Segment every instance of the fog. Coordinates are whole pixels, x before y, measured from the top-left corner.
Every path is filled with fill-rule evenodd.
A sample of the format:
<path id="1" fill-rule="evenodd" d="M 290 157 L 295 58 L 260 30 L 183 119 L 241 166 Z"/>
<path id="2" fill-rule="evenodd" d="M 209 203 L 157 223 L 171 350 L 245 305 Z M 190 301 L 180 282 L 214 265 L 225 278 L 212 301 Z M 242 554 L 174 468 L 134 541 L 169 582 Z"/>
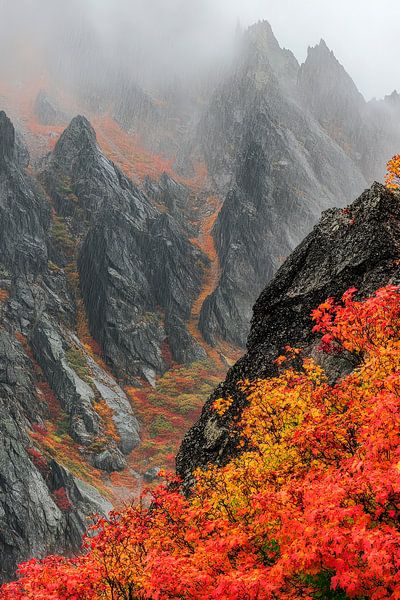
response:
<path id="1" fill-rule="evenodd" d="M 108 72 L 127 71 L 137 80 L 146 84 L 173 77 L 196 77 L 205 69 L 223 62 L 229 57 L 238 21 L 244 27 L 260 19 L 268 19 L 281 45 L 291 49 L 300 61 L 304 60 L 309 45 L 313 45 L 323 38 L 346 68 L 366 98 L 381 97 L 400 86 L 400 71 L 396 64 L 396 58 L 400 53 L 400 37 L 398 33 L 400 10 L 398 0 L 280 0 L 165 0 L 0 0 L 0 72 L 16 79 L 49 70 L 63 78 L 74 78 L 80 70 L 85 77 L 102 78 Z"/>

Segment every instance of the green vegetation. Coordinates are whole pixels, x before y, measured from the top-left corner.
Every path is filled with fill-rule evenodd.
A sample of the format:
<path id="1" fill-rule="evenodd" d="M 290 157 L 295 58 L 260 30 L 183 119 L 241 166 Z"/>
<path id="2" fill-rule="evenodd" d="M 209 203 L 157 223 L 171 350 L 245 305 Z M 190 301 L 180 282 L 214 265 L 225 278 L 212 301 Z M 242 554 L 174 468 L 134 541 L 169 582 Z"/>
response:
<path id="1" fill-rule="evenodd" d="M 51 232 L 52 237 L 57 248 L 63 252 L 67 258 L 72 259 L 75 254 L 76 245 L 76 241 L 70 232 L 64 218 L 54 214 Z"/>
<path id="2" fill-rule="evenodd" d="M 82 380 L 91 385 L 92 381 L 91 376 L 91 372 L 88 366 L 84 352 L 75 346 L 71 346 L 66 352 L 66 357 L 69 365 L 76 373 Z"/>

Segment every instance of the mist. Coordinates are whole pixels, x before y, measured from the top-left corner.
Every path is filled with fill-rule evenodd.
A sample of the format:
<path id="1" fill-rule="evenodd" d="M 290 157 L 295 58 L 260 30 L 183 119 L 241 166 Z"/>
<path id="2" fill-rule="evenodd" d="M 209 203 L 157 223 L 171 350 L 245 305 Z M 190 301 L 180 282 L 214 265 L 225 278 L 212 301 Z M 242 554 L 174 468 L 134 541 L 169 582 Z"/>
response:
<path id="1" fill-rule="evenodd" d="M 83 0 L 16 0 L 0 0 L 0 73 L 15 80 L 43 75 L 48 72 L 64 81 L 80 81 L 88 78 L 100 82 L 119 71 L 146 87 L 176 78 L 196 80 L 205 71 L 223 64 L 230 58 L 238 22 L 244 28 L 261 18 L 269 21 L 281 45 L 292 50 L 300 62 L 304 60 L 308 46 L 316 44 L 322 37 L 348 71 L 367 100 L 373 97 L 382 97 L 400 86 L 400 74 L 393 67 L 393 57 L 400 52 L 400 41 L 397 29 L 400 13 L 397 0 L 354 0 L 350 3 L 342 0 L 332 3 L 325 0 L 248 0 L 245 4 L 239 0 Z"/>

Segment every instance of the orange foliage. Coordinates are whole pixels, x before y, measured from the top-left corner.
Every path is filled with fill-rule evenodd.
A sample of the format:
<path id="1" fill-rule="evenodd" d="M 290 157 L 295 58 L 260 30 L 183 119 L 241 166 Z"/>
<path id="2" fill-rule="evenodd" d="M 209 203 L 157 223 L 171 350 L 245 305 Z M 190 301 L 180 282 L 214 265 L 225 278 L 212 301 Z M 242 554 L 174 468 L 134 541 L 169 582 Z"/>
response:
<path id="1" fill-rule="evenodd" d="M 385 177 L 385 181 L 386 185 L 389 189 L 400 189 L 400 154 L 393 157 L 387 164 L 387 173 Z"/>
<path id="2" fill-rule="evenodd" d="M 175 365 L 157 381 L 155 388 L 145 384 L 142 388 L 126 387 L 125 391 L 130 399 L 134 410 L 141 424 L 141 445 L 135 449 L 129 458 L 130 467 L 144 471 L 151 467 L 174 468 L 174 458 L 183 435 L 198 417 L 205 400 L 224 375 L 224 369 L 210 361 L 205 361 L 186 366 Z"/>
<path id="3" fill-rule="evenodd" d="M 111 438 L 117 442 L 121 441 L 117 432 L 115 424 L 113 420 L 113 412 L 107 404 L 104 399 L 100 399 L 94 403 L 94 407 L 97 413 L 100 417 L 102 421 L 103 429 L 106 436 Z"/>
<path id="4" fill-rule="evenodd" d="M 96 117 L 92 119 L 93 125 L 96 131 L 99 145 L 108 158 L 115 162 L 129 178 L 136 178 L 142 181 L 147 175 L 154 179 L 158 179 L 163 172 L 173 175 L 172 161 L 152 153 L 144 148 L 141 144 L 137 135 L 128 133 L 121 128 L 111 116 L 107 115 L 102 117 Z"/>
<path id="5" fill-rule="evenodd" d="M 233 359 L 238 359 L 242 351 L 232 347 L 225 343 L 220 343 L 218 350 L 208 345 L 199 331 L 198 326 L 201 308 L 205 300 L 215 289 L 218 283 L 220 275 L 220 268 L 219 259 L 212 233 L 212 230 L 219 213 L 220 207 L 220 201 L 216 196 L 207 197 L 206 216 L 200 220 L 200 233 L 198 237 L 191 240 L 191 242 L 200 248 L 206 255 L 209 259 L 211 265 L 205 275 L 202 288 L 198 296 L 192 306 L 191 314 L 188 325 L 188 331 L 206 351 L 209 358 L 213 360 L 218 366 L 224 366 L 220 356 L 223 354 L 226 361 L 225 354 Z"/>
<path id="6" fill-rule="evenodd" d="M 9 290 L 5 289 L 0 289 L 0 302 L 4 302 L 9 298 L 10 294 Z"/>
<path id="7" fill-rule="evenodd" d="M 315 331 L 324 335 L 327 349 L 356 353 L 360 366 L 332 386 L 322 369 L 308 358 L 299 371 L 289 368 L 274 378 L 240 383 L 249 400 L 241 418 L 241 452 L 224 467 L 212 466 L 194 473 L 196 483 L 191 497 L 181 495 L 180 482 L 172 476 L 137 503 L 98 521 L 85 540 L 82 557 L 67 560 L 57 556 L 20 565 L 19 581 L 3 586 L 3 600 L 74 600 L 190 599 L 270 600 L 331 599 L 387 600 L 400 598 L 400 457 L 399 434 L 400 410 L 400 289 L 390 285 L 363 302 L 354 300 L 356 290 L 349 290 L 338 304 L 330 298 L 313 312 Z M 218 400 L 216 418 L 229 407 L 229 400 Z"/>
<path id="8" fill-rule="evenodd" d="M 30 436 L 35 443 L 41 450 L 42 455 L 47 459 L 53 458 L 63 465 L 74 475 L 97 487 L 102 494 L 109 496 L 110 492 L 104 484 L 101 471 L 96 469 L 88 463 L 82 455 L 77 445 L 67 432 L 67 427 L 68 416 L 61 412 L 58 421 L 46 421 L 44 426 L 37 424 L 33 425 Z"/>

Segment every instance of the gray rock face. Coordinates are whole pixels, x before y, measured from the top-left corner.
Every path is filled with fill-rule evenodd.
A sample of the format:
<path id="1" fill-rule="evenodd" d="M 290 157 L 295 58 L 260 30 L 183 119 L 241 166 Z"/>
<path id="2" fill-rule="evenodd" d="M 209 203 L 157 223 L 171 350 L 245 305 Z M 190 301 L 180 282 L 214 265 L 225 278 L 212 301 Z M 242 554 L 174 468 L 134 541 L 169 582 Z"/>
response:
<path id="1" fill-rule="evenodd" d="M 396 110 L 396 95 L 387 96 L 385 101 L 367 103 L 343 67 L 328 48 L 323 40 L 317 46 L 308 49 L 307 60 L 301 65 L 298 75 L 298 87 L 300 96 L 305 108 L 309 110 L 332 139 L 336 141 L 362 172 L 369 183 L 373 178 L 380 179 L 384 173 L 386 161 L 397 151 L 400 140 L 400 113 L 397 114 L 397 123 L 393 122 L 393 114 Z"/>
<path id="2" fill-rule="evenodd" d="M 66 468 L 32 445 L 29 431 L 49 418 L 48 408 L 35 386 L 38 377 L 49 385 L 61 406 L 70 435 L 77 443 L 83 460 L 106 472 L 124 469 L 127 456 L 139 443 L 139 425 L 128 399 L 117 381 L 95 361 L 75 334 L 77 324 L 79 293 L 76 288 L 78 255 L 80 286 L 92 334 L 102 344 L 104 355 L 116 374 L 126 379 L 139 375 L 151 381 L 166 368 L 162 355 L 163 344 L 170 344 L 175 360 L 190 361 L 204 357 L 204 351 L 186 329 L 192 305 L 200 290 L 207 259 L 187 238 L 188 232 L 173 216 L 156 210 L 149 201 L 99 150 L 93 128 L 85 118 L 77 117 L 62 135 L 54 150 L 44 161 L 39 184 L 25 172 L 28 159 L 11 123 L 4 113 L 0 113 L 0 288 L 7 291 L 0 301 L 0 428 L 4 428 L 0 458 L 0 516 L 5 538 L 0 544 L 1 577 L 11 577 L 18 561 L 52 552 L 77 552 L 86 525 L 85 516 L 98 510 L 109 511 L 109 505 L 94 489 L 73 477 Z M 160 182 L 167 210 L 177 213 L 173 198 L 182 206 L 187 198 L 188 190 L 165 176 Z M 116 436 L 110 434 L 104 419 L 104 411 L 112 417 Z M 41 186 L 45 187 L 52 210 Z M 14 340 L 16 333 L 23 346 Z"/>
<path id="3" fill-rule="evenodd" d="M 134 414 L 130 403 L 126 395 L 121 388 L 112 377 L 101 368 L 91 357 L 87 357 L 87 361 L 93 385 L 100 396 L 111 410 L 113 414 L 112 418 L 116 428 L 120 440 L 118 445 L 123 454 L 127 455 L 140 443 L 139 432 L 139 424 Z"/>
<path id="4" fill-rule="evenodd" d="M 51 387 L 70 419 L 69 429 L 72 437 L 80 444 L 84 446 L 86 458 L 96 467 L 109 472 L 122 469 L 127 465 L 123 454 L 129 454 L 139 443 L 139 425 L 128 399 L 118 383 L 96 363 L 91 357 L 86 354 L 82 345 L 76 336 L 63 337 L 56 325 L 48 320 L 42 319 L 36 326 L 32 335 L 31 344 L 37 360 L 41 366 Z M 97 438 L 101 436 L 104 426 L 95 408 L 95 401 L 103 400 L 111 411 L 119 440 L 117 444 L 111 440 L 107 441 L 107 446 L 100 450 L 93 450 L 92 445 L 96 445 Z"/>
<path id="5" fill-rule="evenodd" d="M 192 222 L 192 215 L 190 209 L 190 205 L 191 193 L 189 189 L 164 172 L 161 176 L 158 182 L 146 177 L 144 181 L 144 189 L 148 198 L 163 206 L 179 225 L 185 233 L 187 237 L 194 237 L 197 232 Z"/>
<path id="6" fill-rule="evenodd" d="M 49 553 L 60 552 L 71 553 L 79 548 L 82 535 L 86 527 L 86 518 L 96 510 L 96 504 L 82 497 L 67 510 L 60 510 L 53 492 L 63 487 L 68 499 L 72 502 L 77 491 L 77 487 L 68 472 L 53 460 L 44 472 L 38 468 L 28 451 L 32 446 L 27 431 L 31 425 L 45 416 L 46 410 L 36 396 L 32 366 L 19 343 L 5 330 L 1 328 L 0 333 L 0 565 L 0 583 L 12 577 L 17 563 L 35 556 L 42 557 Z"/>
<path id="7" fill-rule="evenodd" d="M 391 193 L 381 184 L 376 183 L 346 209 L 328 209 L 312 231 L 290 256 L 258 299 L 254 307 L 251 329 L 247 344 L 247 353 L 229 371 L 225 382 L 220 385 L 205 405 L 200 419 L 185 436 L 177 458 L 177 472 L 190 484 L 193 469 L 212 463 L 224 463 L 237 451 L 234 427 L 231 419 L 237 415 L 245 404 L 245 399 L 237 387 L 237 382 L 246 378 L 253 379 L 271 376 L 276 373 L 275 358 L 280 355 L 287 344 L 303 348 L 305 355 L 311 355 L 323 364 L 332 379 L 352 369 L 354 365 L 349 357 L 329 357 L 318 351 L 319 337 L 312 333 L 311 311 L 329 296 L 340 297 L 349 287 L 358 287 L 361 296 L 366 296 L 387 283 L 400 284 L 400 272 L 398 264 L 400 254 L 400 192 Z M 219 417 L 211 407 L 215 398 L 229 396 L 234 398 L 233 405 L 224 417 Z"/>
<path id="8" fill-rule="evenodd" d="M 37 368 L 26 353 L 32 350 L 36 360 L 42 365 L 44 375 L 70 418 L 70 432 L 82 444 L 91 444 L 101 430 L 100 419 L 92 403 L 103 398 L 91 379 L 89 384 L 80 378 L 75 366 L 68 363 L 68 350 L 73 343 L 71 337 L 75 322 L 76 306 L 64 271 L 55 265 L 49 270 L 48 262 L 50 242 L 50 208 L 38 185 L 24 170 L 28 162 L 21 140 L 16 136 L 13 126 L 4 113 L 0 113 L 0 258 L 1 288 L 8 290 L 9 296 L 1 301 L 0 312 L 0 571 L 0 582 L 12 577 L 18 562 L 56 552 L 73 553 L 80 548 L 82 534 L 87 526 L 87 517 L 102 507 L 106 510 L 107 502 L 88 488 L 85 494 L 78 489 L 79 482 L 61 465 L 45 456 L 40 449 L 33 447 L 29 432 L 49 417 L 48 408 L 36 391 Z M 138 425 L 129 406 L 122 407 L 122 399 L 119 407 L 114 401 L 115 419 L 124 419 L 122 447 L 126 450 L 138 441 Z M 114 442 L 101 451 L 108 451 L 107 469 L 125 464 L 121 451 Z M 114 380 L 112 394 L 124 396 Z M 25 342 L 23 347 L 15 338 L 23 333 Z M 127 441 L 130 430 L 134 441 Z M 58 491 L 65 501 L 59 502 Z M 96 454 L 93 450 L 91 456 L 95 460 Z"/>
<path id="9" fill-rule="evenodd" d="M 202 351 L 186 329 L 192 303 L 200 291 L 206 258 L 187 238 L 182 226 L 169 214 L 159 213 L 150 203 L 145 195 L 128 180 L 116 166 L 104 157 L 97 145 L 95 133 L 85 117 L 76 117 L 61 137 L 42 174 L 42 180 L 55 201 L 60 213 L 69 219 L 73 231 L 83 238 L 78 263 L 82 292 L 88 315 L 91 332 L 101 345 L 106 359 L 120 377 L 128 379 L 137 376 L 153 379 L 155 375 L 165 370 L 161 347 L 171 330 L 171 349 L 174 356 L 185 357 L 189 360 L 200 356 Z M 176 183 L 175 196 L 185 193 Z M 171 181 L 163 181 L 164 188 L 173 186 Z"/>
<path id="10" fill-rule="evenodd" d="M 6 115 L 4 111 L 0 111 L 0 130 L 1 134 L 0 141 L 0 160 L 3 164 L 10 161 L 14 154 L 15 134 L 14 128 L 11 122 Z"/>
<path id="11" fill-rule="evenodd" d="M 43 271 L 47 265 L 47 250 L 45 240 L 45 232 L 49 225 L 50 211 L 43 198 L 37 192 L 33 179 L 20 169 L 20 165 L 16 157 L 15 133 L 13 125 L 4 112 L 0 112 L 0 227 L 1 231 L 0 242 L 0 261 L 7 270 L 21 275 L 26 278 L 29 273 L 36 274 Z"/>
<path id="12" fill-rule="evenodd" d="M 303 107 L 298 87 L 299 65 L 291 52 L 280 48 L 268 24 L 264 22 L 251 27 L 245 37 L 241 54 L 231 75 L 214 95 L 202 129 L 203 146 L 209 169 L 221 191 L 226 197 L 213 231 L 221 263 L 221 276 L 216 291 L 206 299 L 201 312 L 200 328 L 207 341 L 213 344 L 219 337 L 241 346 L 245 344 L 253 302 L 283 261 L 310 230 L 323 210 L 334 205 L 342 206 L 365 187 L 365 180 L 359 168 L 309 111 Z"/>
<path id="13" fill-rule="evenodd" d="M 41 366 L 51 387 L 71 420 L 70 429 L 72 435 L 77 442 L 84 445 L 89 445 L 94 436 L 100 433 L 100 419 L 93 407 L 95 395 L 89 384 L 78 376 L 76 372 L 68 363 L 65 350 L 65 343 L 56 327 L 47 320 L 43 319 L 34 329 L 32 337 L 32 345 L 36 358 Z"/>

